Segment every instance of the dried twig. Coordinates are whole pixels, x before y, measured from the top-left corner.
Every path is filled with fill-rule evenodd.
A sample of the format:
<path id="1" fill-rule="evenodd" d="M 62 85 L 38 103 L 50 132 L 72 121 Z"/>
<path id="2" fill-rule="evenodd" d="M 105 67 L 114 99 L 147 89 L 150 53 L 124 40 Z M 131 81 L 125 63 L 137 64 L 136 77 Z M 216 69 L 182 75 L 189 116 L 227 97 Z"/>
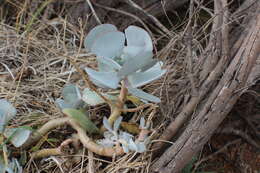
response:
<path id="1" fill-rule="evenodd" d="M 93 7 L 92 2 L 91 4 L 90 0 L 86 0 L 86 1 L 90 8 L 98 24 L 102 24 L 96 13 L 94 8 Z"/>

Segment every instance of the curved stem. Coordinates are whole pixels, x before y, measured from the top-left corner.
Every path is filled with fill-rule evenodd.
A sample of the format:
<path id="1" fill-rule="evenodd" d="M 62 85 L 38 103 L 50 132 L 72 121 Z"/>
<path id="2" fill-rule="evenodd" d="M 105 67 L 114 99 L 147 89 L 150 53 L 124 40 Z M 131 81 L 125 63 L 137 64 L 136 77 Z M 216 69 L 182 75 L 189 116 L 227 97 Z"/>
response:
<path id="1" fill-rule="evenodd" d="M 127 92 L 128 92 L 124 82 L 122 82 L 122 84 L 119 97 L 118 98 L 117 103 L 114 105 L 110 105 L 111 109 L 111 113 L 108 119 L 109 123 L 112 124 L 113 124 L 114 121 L 121 115 L 124 105 L 124 104 L 126 100 Z"/>
<path id="2" fill-rule="evenodd" d="M 122 147 L 104 147 L 100 145 L 99 145 L 93 141 L 88 137 L 83 129 L 75 122 L 71 119 L 70 118 L 69 124 L 77 131 L 79 138 L 79 139 L 83 145 L 85 147 L 91 151 L 97 154 L 108 157 L 114 157 L 112 156 L 122 155 L 124 152 Z"/>
<path id="3" fill-rule="evenodd" d="M 29 147 L 33 144 L 39 140 L 40 140 L 40 138 L 53 129 L 57 128 L 58 127 L 63 125 L 68 124 L 69 120 L 69 118 L 65 117 L 61 118 L 59 118 L 51 120 L 45 124 L 39 129 L 31 135 L 31 136 L 27 141 L 27 142 L 22 145 L 21 148 L 25 149 Z"/>

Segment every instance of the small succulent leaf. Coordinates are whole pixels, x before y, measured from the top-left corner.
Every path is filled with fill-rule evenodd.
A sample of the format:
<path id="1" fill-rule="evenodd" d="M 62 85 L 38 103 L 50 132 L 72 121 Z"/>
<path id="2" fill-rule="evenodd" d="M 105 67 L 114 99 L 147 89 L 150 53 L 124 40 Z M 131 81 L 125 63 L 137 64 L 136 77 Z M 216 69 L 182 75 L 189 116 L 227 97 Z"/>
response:
<path id="1" fill-rule="evenodd" d="M 144 142 L 138 142 L 137 140 L 136 144 L 137 148 L 137 152 L 142 153 L 146 151 L 147 149 L 146 148 L 146 144 L 145 146 Z"/>
<path id="2" fill-rule="evenodd" d="M 139 127 L 143 129 L 145 128 L 145 121 L 144 117 L 141 117 L 140 122 L 140 126 Z"/>
<path id="3" fill-rule="evenodd" d="M 141 47 L 145 48 L 146 51 L 151 51 L 153 50 L 153 46 L 151 38 L 149 34 L 143 29 L 139 27 L 135 26 L 129 26 L 125 31 L 125 33 L 127 41 L 127 45 L 130 46 L 134 46 Z"/>
<path id="4" fill-rule="evenodd" d="M 6 138 L 9 138 L 10 142 L 16 147 L 18 148 L 19 147 L 23 145 L 28 139 L 30 137 L 31 131 L 27 129 L 22 127 L 17 127 L 19 128 L 6 128 L 4 134 Z"/>
<path id="5" fill-rule="evenodd" d="M 97 140 L 97 143 L 105 147 L 113 147 L 114 146 L 114 142 L 107 138 L 99 140 Z"/>
<path id="6" fill-rule="evenodd" d="M 105 102 L 96 92 L 92 91 L 88 88 L 85 88 L 83 91 L 82 96 L 82 100 L 86 103 L 91 106 L 94 106 L 105 103 Z M 110 100 L 115 100 L 118 98 L 115 96 L 103 93 L 101 93 L 103 96 Z"/>
<path id="7" fill-rule="evenodd" d="M 116 71 L 120 69 L 121 68 L 121 64 L 120 66 L 117 62 L 110 58 L 102 57 L 98 57 L 97 59 L 98 63 L 98 67 L 99 71 L 107 72 L 112 71 Z"/>
<path id="8" fill-rule="evenodd" d="M 138 149 L 138 148 L 134 141 L 132 140 L 134 139 L 130 139 L 129 142 L 128 146 L 129 144 L 129 149 L 135 151 L 139 150 Z"/>
<path id="9" fill-rule="evenodd" d="M 148 52 L 142 51 L 141 53 L 132 58 L 128 58 L 124 64 L 123 65 L 121 69 L 119 70 L 118 75 L 121 79 L 127 76 L 128 75 L 130 75 L 135 72 L 139 70 L 148 64 L 150 64 L 151 61 L 153 61 L 152 56 L 153 58 L 153 54 L 152 52 Z"/>
<path id="10" fill-rule="evenodd" d="M 66 103 L 63 99 L 58 98 L 58 99 L 55 100 L 55 105 L 61 110 L 65 109 L 66 108 L 73 108 L 73 105 L 71 104 Z"/>
<path id="11" fill-rule="evenodd" d="M 67 109 L 63 109 L 62 112 L 66 115 L 71 118 L 77 123 L 86 131 L 89 133 L 93 134 L 94 133 L 100 133 L 99 130 L 95 124 L 81 111 L 76 109 L 66 108 Z"/>
<path id="12" fill-rule="evenodd" d="M 85 68 L 85 70 L 88 74 L 89 75 L 91 80 L 97 85 L 101 87 L 106 86 L 104 87 L 115 89 L 118 87 L 118 84 L 120 80 L 118 77 L 116 72 L 100 72 L 93 70 L 89 68 Z"/>
<path id="13" fill-rule="evenodd" d="M 142 86 L 151 82 L 159 78 L 166 73 L 166 70 L 162 70 L 158 61 L 158 63 L 151 68 L 144 72 L 137 72 L 133 74 L 128 76 L 128 80 L 130 83 L 132 87 L 136 88 Z"/>
<path id="14" fill-rule="evenodd" d="M 71 84 L 66 84 L 68 85 L 65 85 L 62 91 L 62 95 L 65 101 L 65 102 L 69 103 L 73 103 L 76 102 L 81 99 L 81 96 L 79 88 L 75 85 Z"/>
<path id="15" fill-rule="evenodd" d="M 119 128 L 123 118 L 122 116 L 119 116 L 115 121 L 113 125 L 113 131 L 118 131 Z"/>
<path id="16" fill-rule="evenodd" d="M 105 118 L 104 116 L 103 120 L 103 124 L 106 129 L 113 133 L 113 130 L 106 116 Z"/>
<path id="17" fill-rule="evenodd" d="M 122 143 L 122 147 L 125 153 L 128 153 L 129 151 L 129 149 L 127 145 L 123 144 Z"/>
<path id="18" fill-rule="evenodd" d="M 6 169 L 7 173 L 22 173 L 23 169 L 22 171 L 22 168 L 17 160 L 18 159 L 12 158 L 12 161 L 10 161 L 7 168 Z"/>
<path id="19" fill-rule="evenodd" d="M 147 93 L 141 90 L 136 88 L 128 87 L 128 89 L 129 93 L 130 93 L 135 96 L 148 101 L 156 103 L 159 103 L 161 100 L 157 97 Z"/>
<path id="20" fill-rule="evenodd" d="M 108 32 L 103 34 L 96 38 L 91 48 L 91 52 L 95 54 L 99 57 L 113 58 L 120 55 L 124 46 L 125 41 L 125 37 L 123 33 L 118 31 L 111 31 L 113 32 Z"/>
<path id="21" fill-rule="evenodd" d="M 0 99 L 0 133 L 2 133 L 3 132 L 5 127 L 10 120 L 15 116 L 17 111 L 16 110 L 12 105 L 12 104 L 8 102 L 8 101 L 4 99 Z"/>
<path id="22" fill-rule="evenodd" d="M 132 134 L 136 134 L 136 135 L 140 133 L 140 130 L 137 124 L 136 123 L 122 122 L 121 121 L 121 125 L 122 129 L 123 129 Z"/>
<path id="23" fill-rule="evenodd" d="M 99 36 L 108 32 L 115 31 L 117 31 L 117 29 L 114 25 L 110 24 L 103 24 L 99 25 L 95 27 L 89 32 L 84 41 L 84 45 L 87 50 L 90 50 L 94 42 Z"/>

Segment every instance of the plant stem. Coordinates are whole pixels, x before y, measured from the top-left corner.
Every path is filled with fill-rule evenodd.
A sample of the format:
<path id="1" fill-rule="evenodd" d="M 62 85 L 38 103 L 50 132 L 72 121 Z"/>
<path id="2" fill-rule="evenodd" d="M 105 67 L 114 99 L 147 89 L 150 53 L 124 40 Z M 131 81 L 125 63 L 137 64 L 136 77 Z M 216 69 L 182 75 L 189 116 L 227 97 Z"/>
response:
<path id="1" fill-rule="evenodd" d="M 112 125 L 115 120 L 121 115 L 124 105 L 124 104 L 126 100 L 127 92 L 128 92 L 124 82 L 122 82 L 122 84 L 119 97 L 118 96 L 117 103 L 114 105 L 109 106 L 111 107 L 111 113 L 108 119 L 109 123 Z"/>

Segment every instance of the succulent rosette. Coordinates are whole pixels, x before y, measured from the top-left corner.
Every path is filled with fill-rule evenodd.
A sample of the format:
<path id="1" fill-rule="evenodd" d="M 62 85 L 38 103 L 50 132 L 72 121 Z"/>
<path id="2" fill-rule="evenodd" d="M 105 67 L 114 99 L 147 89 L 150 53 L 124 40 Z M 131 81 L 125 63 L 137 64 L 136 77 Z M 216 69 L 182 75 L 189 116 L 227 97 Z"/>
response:
<path id="1" fill-rule="evenodd" d="M 145 92 L 137 88 L 161 77 L 167 71 L 161 68 L 163 63 L 153 58 L 153 47 L 152 40 L 148 33 L 142 28 L 135 26 L 130 26 L 126 28 L 124 33 L 117 30 L 116 26 L 109 24 L 101 24 L 92 29 L 86 37 L 84 43 L 86 49 L 97 56 L 98 66 L 98 72 L 90 68 L 85 68 L 85 70 L 94 84 L 100 87 L 114 89 L 118 88 L 121 81 L 124 81 L 129 92 L 133 95 L 147 101 L 156 102 L 160 102 L 159 98 Z"/>

